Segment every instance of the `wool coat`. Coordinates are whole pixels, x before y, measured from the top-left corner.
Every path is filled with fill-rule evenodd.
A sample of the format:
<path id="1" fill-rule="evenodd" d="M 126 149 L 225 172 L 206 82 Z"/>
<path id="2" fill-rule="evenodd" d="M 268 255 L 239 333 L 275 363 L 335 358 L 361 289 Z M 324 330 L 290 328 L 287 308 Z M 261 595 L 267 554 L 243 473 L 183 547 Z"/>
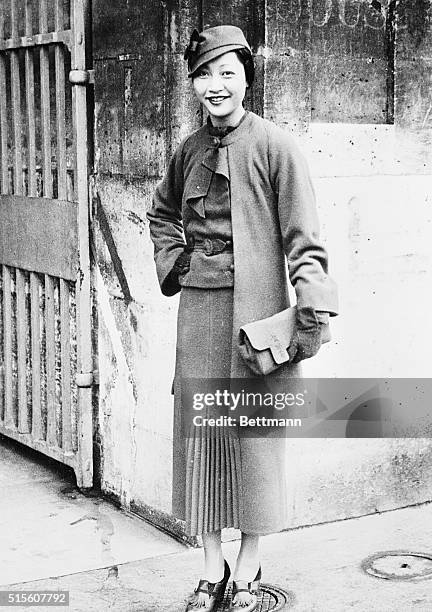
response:
<path id="1" fill-rule="evenodd" d="M 169 281 L 170 273 L 190 234 L 188 230 L 194 215 L 205 215 L 205 201 L 214 171 L 226 172 L 229 178 L 234 259 L 234 277 L 230 374 L 232 378 L 249 378 L 254 376 L 238 351 L 238 333 L 242 325 L 273 315 L 289 306 L 288 277 L 295 290 L 297 305 L 337 314 L 337 293 L 335 283 L 328 274 L 328 260 L 326 251 L 319 239 L 319 229 L 314 192 L 306 162 L 290 134 L 285 130 L 250 112 L 237 128 L 221 139 L 211 136 L 206 125 L 183 140 L 172 157 L 165 177 L 156 190 L 152 208 L 148 214 L 151 236 L 154 244 L 157 275 L 163 293 L 170 296 L 181 288 Z M 275 508 L 275 490 L 281 500 L 285 496 L 282 478 L 283 446 L 279 440 L 246 438 L 240 441 L 243 497 L 240 526 L 243 531 L 260 534 L 278 531 L 286 526 L 285 504 Z M 267 388 L 271 388 L 271 380 L 301 376 L 299 364 L 286 363 L 266 378 Z M 177 400 L 181 385 L 176 384 Z M 181 284 L 187 287 L 187 274 Z"/>

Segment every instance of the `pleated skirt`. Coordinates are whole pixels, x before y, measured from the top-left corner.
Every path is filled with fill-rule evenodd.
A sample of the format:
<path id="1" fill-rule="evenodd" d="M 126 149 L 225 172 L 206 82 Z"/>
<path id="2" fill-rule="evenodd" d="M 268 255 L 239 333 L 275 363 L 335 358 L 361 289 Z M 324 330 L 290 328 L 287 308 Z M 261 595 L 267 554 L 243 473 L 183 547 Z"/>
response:
<path id="1" fill-rule="evenodd" d="M 192 536 L 229 527 L 239 527 L 239 483 L 241 476 L 241 462 L 239 440 L 229 427 L 192 427 L 190 436 L 183 440 L 184 477 L 175 478 L 174 484 L 179 494 L 184 510 L 187 532 Z M 233 306 L 233 288 L 201 289 L 184 287 L 181 292 L 178 317 L 176 366 L 176 381 L 185 378 L 230 378 Z M 180 385 L 176 385 L 175 402 L 176 409 L 181 411 Z M 182 453 L 174 457 L 174 466 L 181 471 Z"/>
<path id="2" fill-rule="evenodd" d="M 230 527 L 237 528 L 246 533 L 261 535 L 278 532 L 287 527 L 286 442 L 284 438 L 248 437 L 240 436 L 234 427 L 193 427 L 190 436 L 182 436 L 181 419 L 183 411 L 180 382 L 186 378 L 216 378 L 229 379 L 231 370 L 233 315 L 233 288 L 208 289 L 188 288 L 183 287 L 181 292 L 178 317 L 176 368 L 174 387 L 174 431 L 173 492 L 173 514 L 186 522 L 186 532 L 193 536 Z"/>

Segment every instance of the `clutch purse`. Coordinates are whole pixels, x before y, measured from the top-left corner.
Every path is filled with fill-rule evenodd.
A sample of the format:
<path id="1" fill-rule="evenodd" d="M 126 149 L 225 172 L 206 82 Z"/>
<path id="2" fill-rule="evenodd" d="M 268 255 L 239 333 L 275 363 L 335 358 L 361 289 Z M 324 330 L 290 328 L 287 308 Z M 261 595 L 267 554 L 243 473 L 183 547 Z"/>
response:
<path id="1" fill-rule="evenodd" d="M 296 305 L 274 315 L 242 326 L 239 333 L 239 350 L 243 359 L 255 374 L 263 376 L 269 374 L 285 363 L 289 361 L 288 347 L 296 330 Z M 321 324 L 321 344 L 331 340 L 329 324 Z"/>

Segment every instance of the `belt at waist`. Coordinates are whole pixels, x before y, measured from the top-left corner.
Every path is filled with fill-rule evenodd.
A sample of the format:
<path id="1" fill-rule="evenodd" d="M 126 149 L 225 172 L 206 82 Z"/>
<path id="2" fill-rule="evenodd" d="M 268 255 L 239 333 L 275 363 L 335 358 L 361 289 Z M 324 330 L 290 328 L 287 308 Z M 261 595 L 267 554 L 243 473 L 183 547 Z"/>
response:
<path id="1" fill-rule="evenodd" d="M 218 254 L 224 251 L 233 251 L 233 245 L 231 240 L 226 241 L 219 239 L 212 239 L 208 238 L 202 239 L 195 239 L 191 238 L 193 239 L 188 239 L 187 247 L 185 248 L 186 252 L 198 251 L 202 251 L 209 256 Z"/>

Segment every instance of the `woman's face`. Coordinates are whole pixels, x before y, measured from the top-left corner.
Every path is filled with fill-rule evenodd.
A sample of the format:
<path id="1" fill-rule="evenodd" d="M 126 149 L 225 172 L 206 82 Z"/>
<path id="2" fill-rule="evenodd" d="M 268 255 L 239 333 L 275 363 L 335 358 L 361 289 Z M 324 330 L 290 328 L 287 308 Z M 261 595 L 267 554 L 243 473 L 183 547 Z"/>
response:
<path id="1" fill-rule="evenodd" d="M 241 118 L 244 112 L 242 104 L 247 86 L 244 67 L 238 56 L 235 52 L 228 52 L 210 61 L 197 70 L 193 78 L 193 85 L 195 93 L 199 101 L 209 112 L 214 125 L 219 126 L 235 125 Z"/>

